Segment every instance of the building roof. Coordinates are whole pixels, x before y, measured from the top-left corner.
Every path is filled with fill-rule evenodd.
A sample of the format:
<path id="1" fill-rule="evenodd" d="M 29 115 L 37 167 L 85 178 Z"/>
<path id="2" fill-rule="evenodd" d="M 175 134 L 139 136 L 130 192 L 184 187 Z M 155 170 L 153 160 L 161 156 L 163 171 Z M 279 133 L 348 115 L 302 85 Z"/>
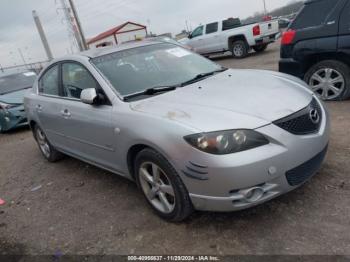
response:
<path id="1" fill-rule="evenodd" d="M 127 25 L 130 24 L 142 27 L 142 28 L 146 29 L 146 26 L 139 24 L 128 21 L 122 24 L 104 32 L 89 40 L 87 44 L 90 44 L 105 38 L 112 35 L 116 34 L 118 32 Z"/>

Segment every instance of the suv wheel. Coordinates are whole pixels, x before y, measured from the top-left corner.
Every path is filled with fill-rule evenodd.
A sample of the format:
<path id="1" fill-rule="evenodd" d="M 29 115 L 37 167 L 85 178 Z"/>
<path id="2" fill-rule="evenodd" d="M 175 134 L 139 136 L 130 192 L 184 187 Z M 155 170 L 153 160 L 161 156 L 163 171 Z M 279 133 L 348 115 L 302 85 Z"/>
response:
<path id="1" fill-rule="evenodd" d="M 243 58 L 247 56 L 248 52 L 248 48 L 246 42 L 241 40 L 239 40 L 234 42 L 233 41 L 232 48 L 232 54 L 234 58 Z"/>
<path id="2" fill-rule="evenodd" d="M 326 101 L 330 101 L 345 100 L 350 97 L 350 68 L 342 62 L 330 60 L 326 60 L 319 63 L 310 68 L 306 74 L 304 79 L 309 85 L 312 91 L 313 91 L 322 99 Z"/>
<path id="3" fill-rule="evenodd" d="M 58 151 L 51 145 L 47 139 L 45 134 L 42 130 L 37 124 L 34 128 L 34 135 L 37 142 L 40 150 L 44 157 L 50 162 L 55 162 L 59 160 L 63 157 L 63 154 Z"/>
<path id="4" fill-rule="evenodd" d="M 151 149 L 145 149 L 138 154 L 135 161 L 136 182 L 141 189 L 147 201 L 156 213 L 163 219 L 173 222 L 179 222 L 189 217 L 193 210 L 192 204 L 188 193 L 182 181 L 176 171 L 166 159 L 159 153 Z"/>

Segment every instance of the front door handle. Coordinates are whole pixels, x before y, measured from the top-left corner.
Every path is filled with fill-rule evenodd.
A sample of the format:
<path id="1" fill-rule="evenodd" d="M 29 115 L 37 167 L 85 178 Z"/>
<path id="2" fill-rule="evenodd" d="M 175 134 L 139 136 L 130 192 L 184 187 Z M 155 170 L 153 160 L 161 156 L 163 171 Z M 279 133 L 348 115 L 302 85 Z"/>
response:
<path id="1" fill-rule="evenodd" d="M 71 113 L 67 110 L 69 109 L 66 109 L 61 111 L 61 115 L 65 118 L 67 118 L 71 117 Z"/>
<path id="2" fill-rule="evenodd" d="M 39 103 L 37 106 L 36 104 L 36 110 L 38 113 L 42 112 L 42 107 Z"/>

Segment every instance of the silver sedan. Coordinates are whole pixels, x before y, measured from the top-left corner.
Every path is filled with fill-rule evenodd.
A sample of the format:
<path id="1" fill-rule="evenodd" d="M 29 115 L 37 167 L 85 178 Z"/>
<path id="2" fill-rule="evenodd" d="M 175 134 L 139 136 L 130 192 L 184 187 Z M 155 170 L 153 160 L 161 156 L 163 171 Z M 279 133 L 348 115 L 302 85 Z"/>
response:
<path id="1" fill-rule="evenodd" d="M 25 97 L 25 107 L 34 136 L 45 158 L 52 162 L 61 159 L 63 154 L 77 158 L 135 181 L 140 188 L 149 204 L 159 216 L 170 221 L 180 221 L 188 217 L 194 210 L 221 211 L 234 211 L 255 206 L 301 186 L 318 171 L 326 155 L 330 132 L 327 112 L 317 97 L 310 91 L 305 83 L 291 76 L 273 72 L 253 70 L 233 70 L 224 68 L 190 51 L 169 43 L 130 43 L 113 49 L 97 49 L 55 60 L 42 71 L 31 92 Z"/>

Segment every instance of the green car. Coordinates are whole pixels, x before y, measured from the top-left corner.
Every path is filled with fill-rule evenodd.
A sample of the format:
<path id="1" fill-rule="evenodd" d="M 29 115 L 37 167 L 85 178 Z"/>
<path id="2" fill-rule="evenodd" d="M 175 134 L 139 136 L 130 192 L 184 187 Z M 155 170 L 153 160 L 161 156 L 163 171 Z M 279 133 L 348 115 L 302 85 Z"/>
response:
<path id="1" fill-rule="evenodd" d="M 5 132 L 18 127 L 27 125 L 28 124 L 24 108 L 23 101 L 24 96 L 30 87 L 31 88 L 37 76 L 35 72 L 29 71 L 26 72 L 3 75 L 2 77 L 0 74 L 0 133 Z"/>

